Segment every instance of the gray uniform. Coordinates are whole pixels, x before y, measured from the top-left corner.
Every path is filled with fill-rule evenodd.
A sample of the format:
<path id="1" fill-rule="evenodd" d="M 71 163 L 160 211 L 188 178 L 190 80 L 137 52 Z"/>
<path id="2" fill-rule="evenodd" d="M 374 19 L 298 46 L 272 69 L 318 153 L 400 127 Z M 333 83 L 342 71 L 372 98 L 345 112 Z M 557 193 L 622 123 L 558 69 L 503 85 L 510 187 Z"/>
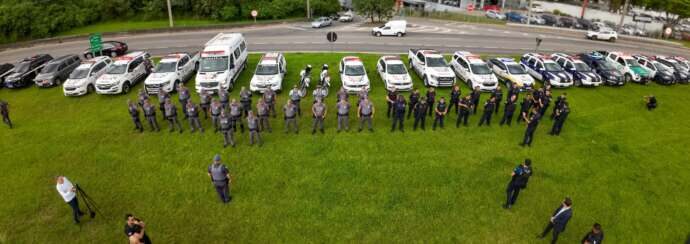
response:
<path id="1" fill-rule="evenodd" d="M 244 126 L 242 122 L 241 115 L 242 117 L 242 109 L 239 103 L 233 103 L 229 105 L 229 115 L 233 124 L 233 130 L 237 131 L 237 123 L 238 125 L 239 123 L 242 134 L 244 131 Z"/>
<path id="2" fill-rule="evenodd" d="M 255 116 L 247 116 L 247 119 L 249 134 L 250 145 L 255 145 L 253 144 L 258 143 L 260 145 L 264 144 L 263 143 L 261 139 L 260 133 L 259 130 L 259 119 Z"/>
<path id="3" fill-rule="evenodd" d="M 266 131 L 272 132 L 272 131 L 269 120 L 269 111 L 270 106 L 268 104 L 264 102 L 265 103 L 258 103 L 257 106 L 257 114 L 259 118 L 259 126 L 261 131 Z"/>
<path id="4" fill-rule="evenodd" d="M 247 90 L 245 90 L 240 92 L 240 102 L 242 106 L 242 113 L 243 111 L 245 118 L 250 110 L 251 111 L 252 108 L 251 107 L 252 100 L 251 99 L 252 95 L 251 91 Z"/>
<path id="5" fill-rule="evenodd" d="M 182 134 L 183 130 L 178 120 L 177 115 L 177 109 L 175 105 L 171 103 L 164 105 L 164 115 L 169 124 L 170 130 L 172 133 L 175 129 L 176 126 Z"/>
<path id="6" fill-rule="evenodd" d="M 275 104 L 276 95 L 274 91 L 270 89 L 268 89 L 263 95 L 264 100 L 266 104 L 268 107 L 270 113 L 274 118 L 276 117 Z"/>
<path id="7" fill-rule="evenodd" d="M 338 132 L 342 129 L 349 131 L 349 116 L 350 106 L 349 102 L 346 101 L 348 100 L 341 100 L 341 101 L 337 103 L 337 130 Z"/>
<path id="8" fill-rule="evenodd" d="M 182 106 L 182 110 L 185 119 L 188 118 L 188 115 L 186 111 L 186 105 L 188 101 L 190 98 L 190 94 L 188 89 L 184 88 L 179 90 L 178 99 L 180 103 Z"/>
<path id="9" fill-rule="evenodd" d="M 220 199 L 224 203 L 228 203 L 231 199 L 229 188 L 230 188 L 229 184 L 229 180 L 227 176 L 230 173 L 226 166 L 220 163 L 212 163 L 208 168 L 208 172 L 211 176 L 212 183 L 218 194 Z"/>
<path id="10" fill-rule="evenodd" d="M 143 109 L 144 114 L 147 121 L 151 127 L 152 132 L 153 131 L 160 131 L 156 118 L 156 110 L 154 106 L 150 104 L 144 104 Z"/>
<path id="11" fill-rule="evenodd" d="M 208 117 L 208 111 L 210 107 L 211 103 L 211 95 L 205 92 L 202 92 L 200 96 L 200 107 L 201 109 L 204 114 L 204 118 L 207 119 Z"/>
<path id="12" fill-rule="evenodd" d="M 359 106 L 360 114 L 359 113 L 360 118 L 359 131 L 363 129 L 365 122 L 368 126 L 368 130 L 373 131 L 372 119 L 373 111 L 373 104 L 369 101 L 362 101 Z"/>
<path id="13" fill-rule="evenodd" d="M 299 133 L 298 132 L 298 125 L 296 116 L 298 115 L 297 105 L 287 103 L 284 107 L 285 125 L 285 133 L 289 133 L 291 126 L 294 130 L 295 134 Z"/>
<path id="14" fill-rule="evenodd" d="M 296 89 L 291 90 L 289 94 L 290 98 L 290 99 L 296 107 L 298 116 L 301 116 L 301 111 L 300 102 L 303 94 L 302 93 L 299 89 L 295 88 Z"/>
<path id="15" fill-rule="evenodd" d="M 199 107 L 193 104 L 186 106 L 186 110 L 187 116 L 189 119 L 189 121 L 191 132 L 193 132 L 198 129 L 199 131 L 203 133 L 204 131 L 203 127 L 201 125 L 199 118 Z"/>
<path id="16" fill-rule="evenodd" d="M 166 112 L 164 111 L 165 107 L 165 101 L 170 98 L 170 95 L 161 91 L 162 92 L 159 92 L 157 96 L 158 96 L 159 104 L 159 108 L 162 114 L 163 114 Z"/>
<path id="17" fill-rule="evenodd" d="M 149 99 L 149 97 L 147 93 L 143 91 L 140 91 L 137 98 L 138 102 L 138 105 L 142 107 L 143 109 L 144 101 L 145 101 Z"/>
<path id="18" fill-rule="evenodd" d="M 218 123 L 219 117 L 221 113 L 223 110 L 222 104 L 218 103 L 212 103 L 210 107 L 212 123 L 214 127 L 216 132 L 218 131 Z"/>
<path id="19" fill-rule="evenodd" d="M 137 109 L 136 105 L 130 104 L 132 105 L 128 105 L 128 110 L 133 121 L 135 125 L 135 129 L 140 131 L 141 133 L 143 130 L 143 126 L 140 121 L 138 107 Z"/>
<path id="20" fill-rule="evenodd" d="M 218 97 L 219 95 L 219 101 L 222 105 L 223 109 L 227 109 L 229 105 L 229 93 L 225 90 L 221 89 L 219 92 Z"/>
<path id="21" fill-rule="evenodd" d="M 225 147 L 229 144 L 233 146 L 234 147 L 235 146 L 234 135 L 234 131 L 232 128 L 232 123 L 231 119 L 227 116 L 219 116 L 218 121 L 219 128 L 223 136 L 224 140 L 224 147 Z"/>
<path id="22" fill-rule="evenodd" d="M 323 88 L 318 88 L 313 91 L 314 103 L 319 100 L 324 101 L 323 99 L 326 97 L 326 90 Z"/>
<path id="23" fill-rule="evenodd" d="M 312 129 L 312 134 L 315 133 L 317 129 L 324 133 L 324 118 L 326 111 L 326 105 L 323 103 L 317 103 L 313 105 L 313 113 L 314 117 Z"/>

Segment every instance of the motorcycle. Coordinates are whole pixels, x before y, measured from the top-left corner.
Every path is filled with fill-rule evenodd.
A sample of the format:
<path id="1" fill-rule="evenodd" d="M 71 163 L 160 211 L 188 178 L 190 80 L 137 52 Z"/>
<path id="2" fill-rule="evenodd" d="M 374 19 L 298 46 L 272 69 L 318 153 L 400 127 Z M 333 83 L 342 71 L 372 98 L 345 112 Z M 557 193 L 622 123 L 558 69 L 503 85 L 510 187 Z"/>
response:
<path id="1" fill-rule="evenodd" d="M 319 84 L 322 88 L 323 89 L 324 96 L 325 98 L 328 94 L 329 89 L 330 85 L 330 79 L 331 79 L 328 73 L 328 68 L 329 68 L 327 64 L 324 64 L 322 67 L 322 72 L 321 70 Z"/>
<path id="2" fill-rule="evenodd" d="M 301 95 L 302 97 L 306 96 L 308 87 L 309 87 L 311 78 L 311 69 L 312 69 L 311 65 L 307 65 L 304 69 L 300 71 L 299 90 L 300 88 Z"/>

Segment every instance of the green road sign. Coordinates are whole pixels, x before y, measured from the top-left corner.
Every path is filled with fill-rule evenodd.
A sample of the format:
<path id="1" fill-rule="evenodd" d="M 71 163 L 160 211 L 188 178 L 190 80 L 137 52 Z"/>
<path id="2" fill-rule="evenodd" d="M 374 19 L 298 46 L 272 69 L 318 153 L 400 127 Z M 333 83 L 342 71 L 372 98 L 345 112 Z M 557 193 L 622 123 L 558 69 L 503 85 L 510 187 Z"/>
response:
<path id="1" fill-rule="evenodd" d="M 94 33 L 89 36 L 89 40 L 92 53 L 93 52 L 99 52 L 101 51 L 102 45 L 101 46 L 102 41 L 101 34 L 99 33 Z"/>

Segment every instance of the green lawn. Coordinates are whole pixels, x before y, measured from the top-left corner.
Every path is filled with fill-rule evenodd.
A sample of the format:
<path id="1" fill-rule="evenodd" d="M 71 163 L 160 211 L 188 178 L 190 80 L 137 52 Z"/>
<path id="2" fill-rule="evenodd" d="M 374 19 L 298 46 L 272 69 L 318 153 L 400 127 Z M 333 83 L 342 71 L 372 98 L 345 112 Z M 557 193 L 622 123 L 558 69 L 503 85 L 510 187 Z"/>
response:
<path id="1" fill-rule="evenodd" d="M 552 122 L 545 118 L 539 127 L 532 149 L 517 146 L 524 132 L 524 126 L 498 127 L 496 117 L 490 127 L 477 127 L 478 116 L 472 116 L 470 128 L 454 129 L 454 114 L 443 130 L 412 131 L 408 119 L 405 133 L 389 133 L 390 124 L 385 115 L 384 89 L 375 69 L 376 55 L 360 54 L 367 66 L 378 111 L 375 121 L 376 131 L 336 133 L 333 113 L 334 95 L 328 97 L 329 112 L 326 135 L 309 135 L 310 116 L 301 117 L 299 135 L 284 135 L 282 119 L 273 120 L 274 133 L 264 135 L 264 147 L 249 147 L 247 134 L 238 135 L 238 147 L 222 149 L 222 136 L 207 131 L 204 135 L 190 133 L 185 120 L 185 134 L 167 132 L 167 125 L 162 122 L 164 133 L 135 133 L 124 103 L 137 95 L 115 96 L 90 95 L 77 98 L 63 98 L 61 89 L 42 89 L 0 90 L 0 99 L 9 101 L 16 129 L 0 128 L 0 175 L 5 183 L 0 196 L 0 243 L 121 243 L 126 241 L 122 231 L 125 213 L 134 213 L 147 222 L 148 232 L 155 243 L 283 243 L 348 242 L 385 243 L 389 242 L 464 243 L 548 243 L 534 239 L 544 226 L 553 210 L 566 195 L 573 198 L 574 215 L 560 239 L 561 243 L 577 243 L 596 221 L 603 225 L 607 243 L 682 243 L 690 231 L 690 167 L 688 163 L 689 119 L 686 106 L 690 101 L 690 86 L 628 85 L 624 87 L 572 88 L 567 90 L 572 111 L 560 138 L 547 135 Z M 72 224 L 70 210 L 57 193 L 52 177 L 62 173 L 81 185 L 97 203 L 104 214 L 79 226 Z M 234 178 L 233 202 L 227 205 L 220 204 L 205 171 L 215 153 L 221 153 Z M 514 208 L 508 211 L 501 209 L 510 172 L 525 157 L 532 158 L 535 174 Z M 325 62 L 334 67 L 344 54 L 287 54 L 289 72 L 286 87 L 296 83 L 299 69 L 308 63 L 318 67 Z M 654 93 L 660 99 L 660 108 L 650 113 L 643 108 L 642 96 Z M 246 86 L 259 56 L 251 55 L 249 69 L 242 74 L 238 85 Z M 340 86 L 335 69 L 332 73 L 335 88 Z M 448 89 L 439 89 L 442 96 L 448 96 Z M 281 107 L 286 97 L 284 93 L 279 96 Z M 418 88 L 422 84 L 414 75 Z M 202 121 L 210 129 L 210 121 Z"/>

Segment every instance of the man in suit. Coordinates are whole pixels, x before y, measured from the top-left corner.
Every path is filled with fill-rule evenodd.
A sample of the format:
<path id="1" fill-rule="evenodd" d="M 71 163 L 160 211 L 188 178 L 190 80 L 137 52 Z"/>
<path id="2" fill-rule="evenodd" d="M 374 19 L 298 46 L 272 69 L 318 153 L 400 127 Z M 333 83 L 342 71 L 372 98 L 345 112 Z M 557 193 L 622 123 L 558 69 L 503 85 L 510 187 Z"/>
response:
<path id="1" fill-rule="evenodd" d="M 556 209 L 552 215 L 549 222 L 545 228 L 541 235 L 537 236 L 542 239 L 553 229 L 551 243 L 555 244 L 558 238 L 558 235 L 564 231 L 568 222 L 572 216 L 572 208 L 571 210 L 572 200 L 568 197 L 566 197 L 559 208 Z"/>

